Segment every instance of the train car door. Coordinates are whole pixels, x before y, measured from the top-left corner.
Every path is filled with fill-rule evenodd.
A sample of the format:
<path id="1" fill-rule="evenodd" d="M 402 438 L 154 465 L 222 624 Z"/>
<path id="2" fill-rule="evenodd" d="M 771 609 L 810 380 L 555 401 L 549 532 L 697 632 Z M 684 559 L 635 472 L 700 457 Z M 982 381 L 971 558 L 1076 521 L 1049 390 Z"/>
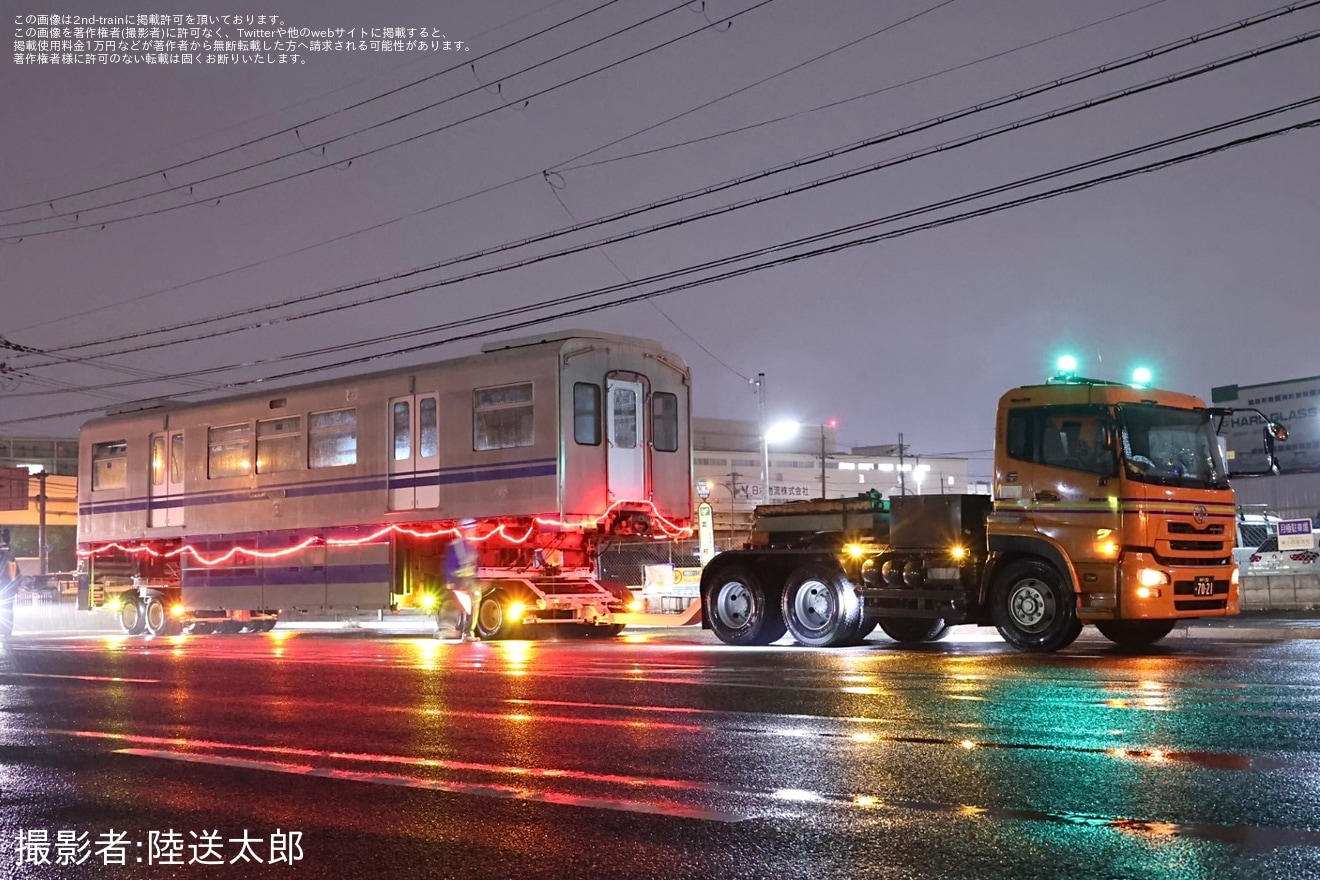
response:
<path id="1" fill-rule="evenodd" d="M 149 490 L 150 527 L 159 528 L 184 525 L 184 479 L 183 434 L 180 430 L 153 434 L 151 438 L 151 467 Z"/>
<path id="2" fill-rule="evenodd" d="M 438 464 L 438 394 L 430 393 L 391 398 L 389 414 L 391 442 L 389 448 L 389 505 L 391 510 L 406 510 L 437 507 L 439 503 Z"/>
<path id="3" fill-rule="evenodd" d="M 608 442 L 607 483 L 611 500 L 641 500 L 646 498 L 645 451 L 642 417 L 643 388 L 642 383 L 611 378 L 607 380 L 607 438 Z"/>

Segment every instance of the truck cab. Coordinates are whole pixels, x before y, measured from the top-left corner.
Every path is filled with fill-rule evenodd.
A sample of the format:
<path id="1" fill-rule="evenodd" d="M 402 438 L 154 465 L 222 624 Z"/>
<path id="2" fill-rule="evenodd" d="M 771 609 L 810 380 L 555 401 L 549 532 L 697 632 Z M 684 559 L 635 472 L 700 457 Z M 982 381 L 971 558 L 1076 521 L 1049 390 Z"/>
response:
<path id="1" fill-rule="evenodd" d="M 1119 643 L 1148 643 L 1166 635 L 1179 618 L 1235 615 L 1239 608 L 1239 574 L 1234 558 L 1236 511 L 1226 461 L 1216 436 L 1212 411 L 1191 395 L 1064 375 L 1046 384 L 1015 389 L 1001 396 L 997 419 L 993 511 L 987 526 L 989 549 L 994 557 L 991 572 L 1032 559 L 1057 577 L 1022 586 L 1002 603 L 1012 625 L 1034 632 L 1043 644 L 1071 641 L 1082 624 L 1091 623 Z M 1052 605 L 1075 599 L 1075 620 L 1052 627 L 1043 621 Z"/>

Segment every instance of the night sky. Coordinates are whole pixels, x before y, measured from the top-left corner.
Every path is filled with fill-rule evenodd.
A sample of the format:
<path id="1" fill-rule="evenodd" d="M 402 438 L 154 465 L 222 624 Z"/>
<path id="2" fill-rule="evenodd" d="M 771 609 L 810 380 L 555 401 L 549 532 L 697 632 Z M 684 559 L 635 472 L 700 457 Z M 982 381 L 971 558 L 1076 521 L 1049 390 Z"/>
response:
<path id="1" fill-rule="evenodd" d="M 843 444 L 909 443 L 921 454 L 972 452 L 974 475 L 988 471 L 995 400 L 1010 387 L 1044 380 L 1060 352 L 1074 352 L 1085 375 L 1126 379 L 1135 365 L 1150 366 L 1159 385 L 1208 397 L 1210 388 L 1318 374 L 1320 129 L 1306 128 L 1214 153 L 1213 147 L 1320 118 L 1320 101 L 1170 144 L 1163 141 L 1320 96 L 1320 6 L 1312 6 L 1006 104 L 998 100 L 1279 8 L 1268 2 L 1217 0 L 708 0 L 683 6 L 667 0 L 467 0 L 157 6 L 156 12 L 277 15 L 300 29 L 428 28 L 471 48 L 446 52 L 300 52 L 300 65 L 16 65 L 11 34 L 0 93 L 0 300 L 0 332 L 13 348 L 0 352 L 0 433 L 73 436 L 82 421 L 119 401 L 202 392 L 275 376 L 280 384 L 330 377 L 320 366 L 381 355 L 338 375 L 472 354 L 485 339 L 444 340 L 481 330 L 511 339 L 544 328 L 579 327 L 654 338 L 693 365 L 696 416 L 756 418 L 751 376 L 765 372 L 769 417 L 838 421 Z M 794 261 L 787 259 L 1202 151 L 1205 157 L 1007 209 Z M 979 140 L 972 136 L 1296 39 L 1295 44 L 1147 91 Z M 122 1 L 56 6 L 5 2 L 6 23 L 37 13 L 132 15 L 152 10 Z M 559 314 L 756 265 L 760 270 L 579 316 Z M 1010 189 L 1027 178 L 1152 145 L 1156 148 Z M 618 213 L 622 218 L 513 249 L 506 246 Z M 354 307 L 353 303 L 483 270 L 484 275 Z M 363 284 L 486 250 L 496 252 L 380 284 Z M 597 290 L 612 292 L 501 317 L 493 314 Z M 649 233 L 651 227 L 745 202 L 748 206 Z M 645 279 L 747 254 L 753 255 L 661 281 Z M 931 127 L 925 123 L 989 102 L 1003 104 Z M 830 157 L 834 151 L 912 128 L 921 129 Z M 577 253 L 516 266 L 532 257 L 583 245 Z M 367 345 L 300 358 L 305 351 L 368 341 Z M 997 186 L 1002 192 L 939 207 L 942 203 Z M 530 319 L 549 319 L 534 329 L 500 329 Z M 477 320 L 400 339 L 393 334 Z"/>

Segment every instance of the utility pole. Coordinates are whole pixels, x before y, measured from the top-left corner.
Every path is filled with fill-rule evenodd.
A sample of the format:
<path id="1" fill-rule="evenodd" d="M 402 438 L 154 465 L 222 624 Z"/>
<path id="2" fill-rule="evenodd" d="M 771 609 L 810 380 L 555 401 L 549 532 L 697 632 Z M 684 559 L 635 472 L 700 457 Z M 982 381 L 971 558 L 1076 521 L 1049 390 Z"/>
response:
<path id="1" fill-rule="evenodd" d="M 825 501 L 827 497 L 826 474 L 826 439 L 825 426 L 823 423 L 820 430 L 821 448 L 821 499 Z"/>
<path id="2" fill-rule="evenodd" d="M 900 495 L 906 495 L 904 471 L 904 451 L 903 432 L 898 432 L 899 472 Z"/>
<path id="3" fill-rule="evenodd" d="M 755 382 L 758 394 L 759 410 L 759 426 L 762 451 L 762 471 L 761 475 L 762 493 L 760 500 L 762 504 L 768 503 L 768 480 L 769 466 L 766 415 L 765 386 L 766 377 L 764 372 L 758 373 Z"/>
<path id="4" fill-rule="evenodd" d="M 38 493 L 37 497 L 38 509 L 38 542 L 39 574 L 45 576 L 48 572 L 47 531 L 47 498 L 46 487 L 47 473 L 44 469 L 36 475 L 38 479 Z"/>

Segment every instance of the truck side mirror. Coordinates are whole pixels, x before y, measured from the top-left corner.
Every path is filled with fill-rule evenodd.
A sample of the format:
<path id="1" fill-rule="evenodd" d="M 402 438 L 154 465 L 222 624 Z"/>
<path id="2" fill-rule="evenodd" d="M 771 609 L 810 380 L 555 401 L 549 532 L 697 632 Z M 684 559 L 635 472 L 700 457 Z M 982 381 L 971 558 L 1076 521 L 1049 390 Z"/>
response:
<path id="1" fill-rule="evenodd" d="M 1266 429 L 1276 441 L 1285 441 L 1289 438 L 1289 433 L 1286 427 L 1281 424 L 1271 422 Z"/>

